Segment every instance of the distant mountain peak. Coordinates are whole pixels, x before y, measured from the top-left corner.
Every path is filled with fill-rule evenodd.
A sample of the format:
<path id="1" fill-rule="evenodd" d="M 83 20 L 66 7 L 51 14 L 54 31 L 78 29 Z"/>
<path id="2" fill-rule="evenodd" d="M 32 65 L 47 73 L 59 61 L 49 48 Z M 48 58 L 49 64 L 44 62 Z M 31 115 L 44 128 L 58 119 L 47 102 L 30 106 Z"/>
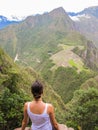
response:
<path id="1" fill-rule="evenodd" d="M 63 7 L 59 7 L 53 10 L 55 11 L 64 12 L 65 14 L 65 11 Z"/>
<path id="2" fill-rule="evenodd" d="M 1 15 L 0 16 L 0 22 L 8 20 L 7 19 L 7 18 Z"/>
<path id="3" fill-rule="evenodd" d="M 66 13 L 63 7 L 59 7 L 55 9 L 50 12 L 50 14 L 53 14 L 57 16 L 61 16 L 66 14 Z"/>
<path id="4" fill-rule="evenodd" d="M 98 6 L 93 6 L 88 8 L 87 8 L 82 11 L 83 13 L 92 15 L 98 18 Z"/>
<path id="5" fill-rule="evenodd" d="M 93 6 L 91 7 L 85 8 L 84 10 L 76 13 L 72 12 L 70 12 L 66 13 L 70 16 L 74 16 L 86 14 L 84 15 L 91 15 L 97 18 L 98 18 L 98 6 Z"/>
<path id="6" fill-rule="evenodd" d="M 7 26 L 11 24 L 18 23 L 22 21 L 26 18 L 25 16 L 23 17 L 9 16 L 5 17 L 7 16 L 4 16 L 0 15 L 0 29 L 2 29 Z"/>

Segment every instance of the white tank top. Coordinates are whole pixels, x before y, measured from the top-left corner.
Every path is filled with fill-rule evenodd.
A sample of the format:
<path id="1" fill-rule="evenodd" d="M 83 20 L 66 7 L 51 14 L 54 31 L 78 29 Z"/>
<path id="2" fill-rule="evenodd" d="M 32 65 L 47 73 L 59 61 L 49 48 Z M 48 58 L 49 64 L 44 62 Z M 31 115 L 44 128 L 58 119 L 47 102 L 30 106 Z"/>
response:
<path id="1" fill-rule="evenodd" d="M 52 126 L 50 120 L 48 113 L 47 115 L 47 110 L 48 104 L 46 103 L 44 111 L 42 114 L 35 114 L 30 111 L 30 101 L 28 104 L 27 112 L 30 118 L 32 123 L 31 130 L 52 130 Z"/>

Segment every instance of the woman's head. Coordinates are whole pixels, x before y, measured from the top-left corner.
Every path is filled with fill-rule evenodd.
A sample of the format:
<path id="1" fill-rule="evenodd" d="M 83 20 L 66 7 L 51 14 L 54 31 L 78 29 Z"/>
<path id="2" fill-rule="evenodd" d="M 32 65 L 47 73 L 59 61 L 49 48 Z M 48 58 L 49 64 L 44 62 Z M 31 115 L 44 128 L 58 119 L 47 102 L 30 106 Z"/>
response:
<path id="1" fill-rule="evenodd" d="M 43 86 L 39 81 L 35 81 L 31 87 L 31 91 L 35 99 L 39 99 L 40 98 L 42 93 L 43 93 Z"/>

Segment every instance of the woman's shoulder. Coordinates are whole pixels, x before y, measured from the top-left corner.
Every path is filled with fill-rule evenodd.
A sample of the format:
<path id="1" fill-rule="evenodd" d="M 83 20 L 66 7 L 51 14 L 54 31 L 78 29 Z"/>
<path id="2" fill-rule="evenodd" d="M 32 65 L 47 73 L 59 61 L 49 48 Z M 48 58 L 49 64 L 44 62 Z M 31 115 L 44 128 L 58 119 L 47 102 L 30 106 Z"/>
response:
<path id="1" fill-rule="evenodd" d="M 54 106 L 50 103 L 45 103 L 49 106 L 47 107 L 52 107 Z"/>
<path id="2" fill-rule="evenodd" d="M 51 103 L 47 103 L 48 105 L 48 113 L 52 112 L 54 109 L 53 105 Z"/>
<path id="3" fill-rule="evenodd" d="M 24 105 L 25 108 L 27 108 L 29 103 L 32 103 L 30 102 L 25 102 Z"/>

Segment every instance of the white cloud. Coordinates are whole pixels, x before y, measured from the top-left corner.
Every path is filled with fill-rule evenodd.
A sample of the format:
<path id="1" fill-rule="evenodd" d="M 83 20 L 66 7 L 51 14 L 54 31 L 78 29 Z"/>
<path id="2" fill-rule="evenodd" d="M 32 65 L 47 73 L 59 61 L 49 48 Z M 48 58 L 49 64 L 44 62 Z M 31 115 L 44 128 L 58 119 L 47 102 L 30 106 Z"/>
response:
<path id="1" fill-rule="evenodd" d="M 70 16 L 70 18 L 74 21 L 80 21 L 80 19 L 76 16 Z"/>
<path id="2" fill-rule="evenodd" d="M 89 19 L 91 18 L 89 15 L 83 14 L 82 15 L 72 16 L 69 17 L 74 21 L 78 21 L 76 22 L 80 21 L 80 18 L 84 18 Z"/>
<path id="3" fill-rule="evenodd" d="M 62 6 L 66 11 L 72 11 L 76 12 L 82 10 L 87 7 L 92 6 L 98 5 L 98 0 L 84 0 L 86 1 L 80 0 L 0 0 L 0 15 L 9 16 L 9 15 L 20 16 L 24 16 L 31 15 L 39 13 L 47 12 L 48 10 L 48 12 L 54 9 L 55 8 Z"/>

